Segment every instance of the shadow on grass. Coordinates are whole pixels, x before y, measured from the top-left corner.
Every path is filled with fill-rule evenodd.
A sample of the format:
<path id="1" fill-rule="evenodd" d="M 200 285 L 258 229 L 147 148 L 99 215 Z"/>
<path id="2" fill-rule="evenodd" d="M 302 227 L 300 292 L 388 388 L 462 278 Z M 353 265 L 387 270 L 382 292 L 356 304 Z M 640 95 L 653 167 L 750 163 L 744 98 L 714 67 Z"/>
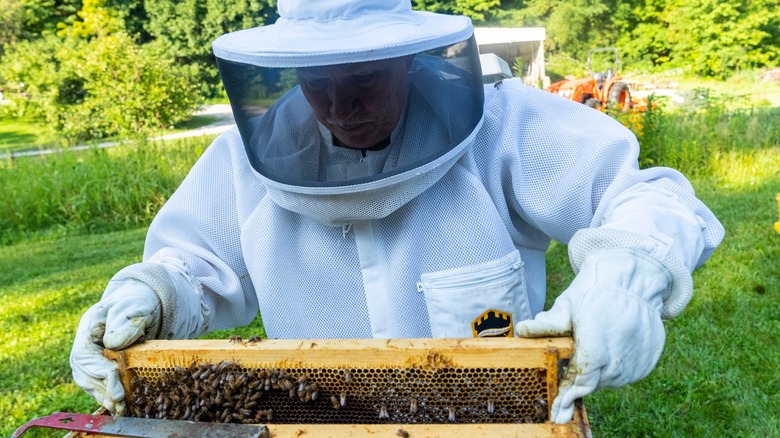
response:
<path id="1" fill-rule="evenodd" d="M 76 235 L 37 241 L 26 241 L 0 248 L 0 282 L 5 289 L 30 281 L 36 281 L 39 288 L 43 288 L 49 281 L 62 286 L 61 274 L 68 273 L 82 269 L 93 270 L 89 272 L 90 276 L 107 275 L 106 282 L 115 272 L 107 273 L 116 266 L 116 272 L 127 264 L 141 260 L 146 227 L 131 230 L 92 235 Z M 73 278 L 74 283 L 85 279 L 79 279 Z M 103 269 L 92 269 L 102 265 Z M 106 274 L 98 274 L 102 270 Z"/>

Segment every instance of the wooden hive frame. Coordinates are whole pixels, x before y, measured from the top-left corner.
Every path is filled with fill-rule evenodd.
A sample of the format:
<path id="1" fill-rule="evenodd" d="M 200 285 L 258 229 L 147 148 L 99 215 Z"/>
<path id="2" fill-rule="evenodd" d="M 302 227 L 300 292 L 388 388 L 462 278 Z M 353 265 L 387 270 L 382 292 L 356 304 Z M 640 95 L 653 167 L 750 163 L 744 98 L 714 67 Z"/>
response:
<path id="1" fill-rule="evenodd" d="M 244 369 L 282 369 L 292 372 L 322 372 L 320 409 L 329 404 L 327 398 L 335 381 L 362 370 L 376 371 L 375 376 L 388 370 L 425 376 L 454 373 L 458 376 L 471 376 L 468 371 L 481 370 L 506 374 L 535 372 L 540 376 L 542 388 L 538 397 L 547 399 L 541 405 L 547 410 L 545 420 L 549 419 L 549 409 L 558 391 L 559 361 L 571 358 L 573 346 L 571 338 L 557 338 L 404 339 L 284 340 L 265 340 L 258 342 L 231 340 L 199 340 L 147 341 L 122 351 L 106 351 L 106 356 L 117 361 L 129 404 L 141 376 L 205 363 L 216 364 L 226 361 L 238 364 Z M 356 424 L 314 424 L 319 422 L 286 423 L 276 418 L 268 423 L 272 436 L 362 436 L 374 434 L 393 436 L 402 428 L 410 436 L 476 436 L 481 433 L 496 436 L 526 436 L 535 437 L 590 436 L 589 425 L 581 402 L 577 403 L 573 421 L 559 425 L 548 421 L 528 423 L 506 410 L 503 422 L 480 422 L 479 418 L 485 418 L 484 399 L 481 395 L 472 404 L 482 404 L 471 410 L 480 412 L 469 419 L 470 407 L 463 408 L 463 422 L 453 421 L 425 422 L 407 421 L 410 417 L 401 413 L 404 407 L 390 406 L 391 415 L 384 420 L 362 421 Z M 426 408 L 441 415 L 444 406 L 430 397 Z M 465 398 L 469 395 L 453 389 L 446 396 Z M 525 381 L 518 378 L 503 386 L 522 387 Z M 408 411 L 409 401 L 399 389 L 394 399 L 403 400 Z M 364 409 L 376 408 L 378 402 L 364 403 Z M 454 388 L 465 388 L 462 382 L 449 384 Z M 433 391 L 440 395 L 439 390 L 426 387 L 425 391 Z M 475 388 L 484 388 L 477 383 L 469 382 Z M 453 382 L 451 378 L 438 381 Z"/>

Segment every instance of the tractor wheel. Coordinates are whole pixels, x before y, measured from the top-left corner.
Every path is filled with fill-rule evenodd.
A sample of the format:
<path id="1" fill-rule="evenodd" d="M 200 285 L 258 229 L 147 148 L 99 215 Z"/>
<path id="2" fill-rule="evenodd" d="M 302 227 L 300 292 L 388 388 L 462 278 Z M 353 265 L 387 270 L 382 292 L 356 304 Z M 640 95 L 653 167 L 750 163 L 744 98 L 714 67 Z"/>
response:
<path id="1" fill-rule="evenodd" d="M 615 82 L 610 88 L 608 94 L 609 109 L 618 109 L 624 112 L 628 112 L 631 107 L 631 96 L 629 88 L 627 84 L 623 82 Z"/>
<path id="2" fill-rule="evenodd" d="M 584 103 L 587 106 L 592 108 L 599 109 L 601 106 L 601 102 L 597 99 L 592 97 L 587 99 Z"/>

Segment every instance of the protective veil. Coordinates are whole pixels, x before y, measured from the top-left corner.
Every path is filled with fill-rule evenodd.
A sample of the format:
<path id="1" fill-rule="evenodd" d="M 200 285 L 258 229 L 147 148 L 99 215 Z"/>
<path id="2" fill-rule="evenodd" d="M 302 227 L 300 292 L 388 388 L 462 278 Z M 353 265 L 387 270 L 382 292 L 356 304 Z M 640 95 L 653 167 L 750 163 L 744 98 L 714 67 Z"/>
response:
<path id="1" fill-rule="evenodd" d="M 250 163 L 264 183 L 269 196 L 277 205 L 329 225 L 344 225 L 354 221 L 384 218 L 436 183 L 452 166 L 472 142 L 482 117 L 483 93 L 478 53 L 470 23 L 464 18 L 413 12 L 401 2 L 361 2 L 352 9 L 346 6 L 321 29 L 316 24 L 326 10 L 309 1 L 279 13 L 289 13 L 274 25 L 274 39 L 262 27 L 225 35 L 213 43 L 220 71 Z M 317 119 L 297 79 L 312 68 L 340 64 L 347 86 L 342 86 L 336 93 L 356 95 L 354 106 L 360 107 L 359 94 L 375 80 L 364 72 L 378 61 L 407 59 L 412 64 L 398 74 L 406 76 L 409 88 L 399 87 L 398 92 L 407 93 L 403 112 L 385 147 L 359 157 L 354 149 L 333 144 L 337 141 Z M 266 113 L 262 103 L 277 93 L 284 93 Z M 376 32 L 376 26 L 382 27 L 382 20 L 398 29 L 391 33 Z M 332 92 L 327 85 L 318 85 L 311 93 L 321 95 Z M 354 118 L 373 120 L 360 108 L 349 108 L 357 113 Z M 333 32 L 335 28 L 344 31 L 343 38 Z"/>

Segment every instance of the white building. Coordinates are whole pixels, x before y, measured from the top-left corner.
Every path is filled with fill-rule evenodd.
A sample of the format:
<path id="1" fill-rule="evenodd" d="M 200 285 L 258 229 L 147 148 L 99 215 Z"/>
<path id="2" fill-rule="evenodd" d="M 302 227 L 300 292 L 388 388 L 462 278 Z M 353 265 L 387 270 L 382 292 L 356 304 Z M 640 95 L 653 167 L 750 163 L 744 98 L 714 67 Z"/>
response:
<path id="1" fill-rule="evenodd" d="M 516 58 L 522 58 L 523 70 L 522 75 L 514 74 L 522 77 L 525 83 L 534 86 L 543 88 L 549 86 L 550 80 L 545 72 L 544 43 L 546 36 L 546 31 L 544 27 L 522 28 L 494 28 L 476 27 L 474 31 L 480 54 L 493 53 L 505 61 L 510 67 L 514 67 Z"/>

